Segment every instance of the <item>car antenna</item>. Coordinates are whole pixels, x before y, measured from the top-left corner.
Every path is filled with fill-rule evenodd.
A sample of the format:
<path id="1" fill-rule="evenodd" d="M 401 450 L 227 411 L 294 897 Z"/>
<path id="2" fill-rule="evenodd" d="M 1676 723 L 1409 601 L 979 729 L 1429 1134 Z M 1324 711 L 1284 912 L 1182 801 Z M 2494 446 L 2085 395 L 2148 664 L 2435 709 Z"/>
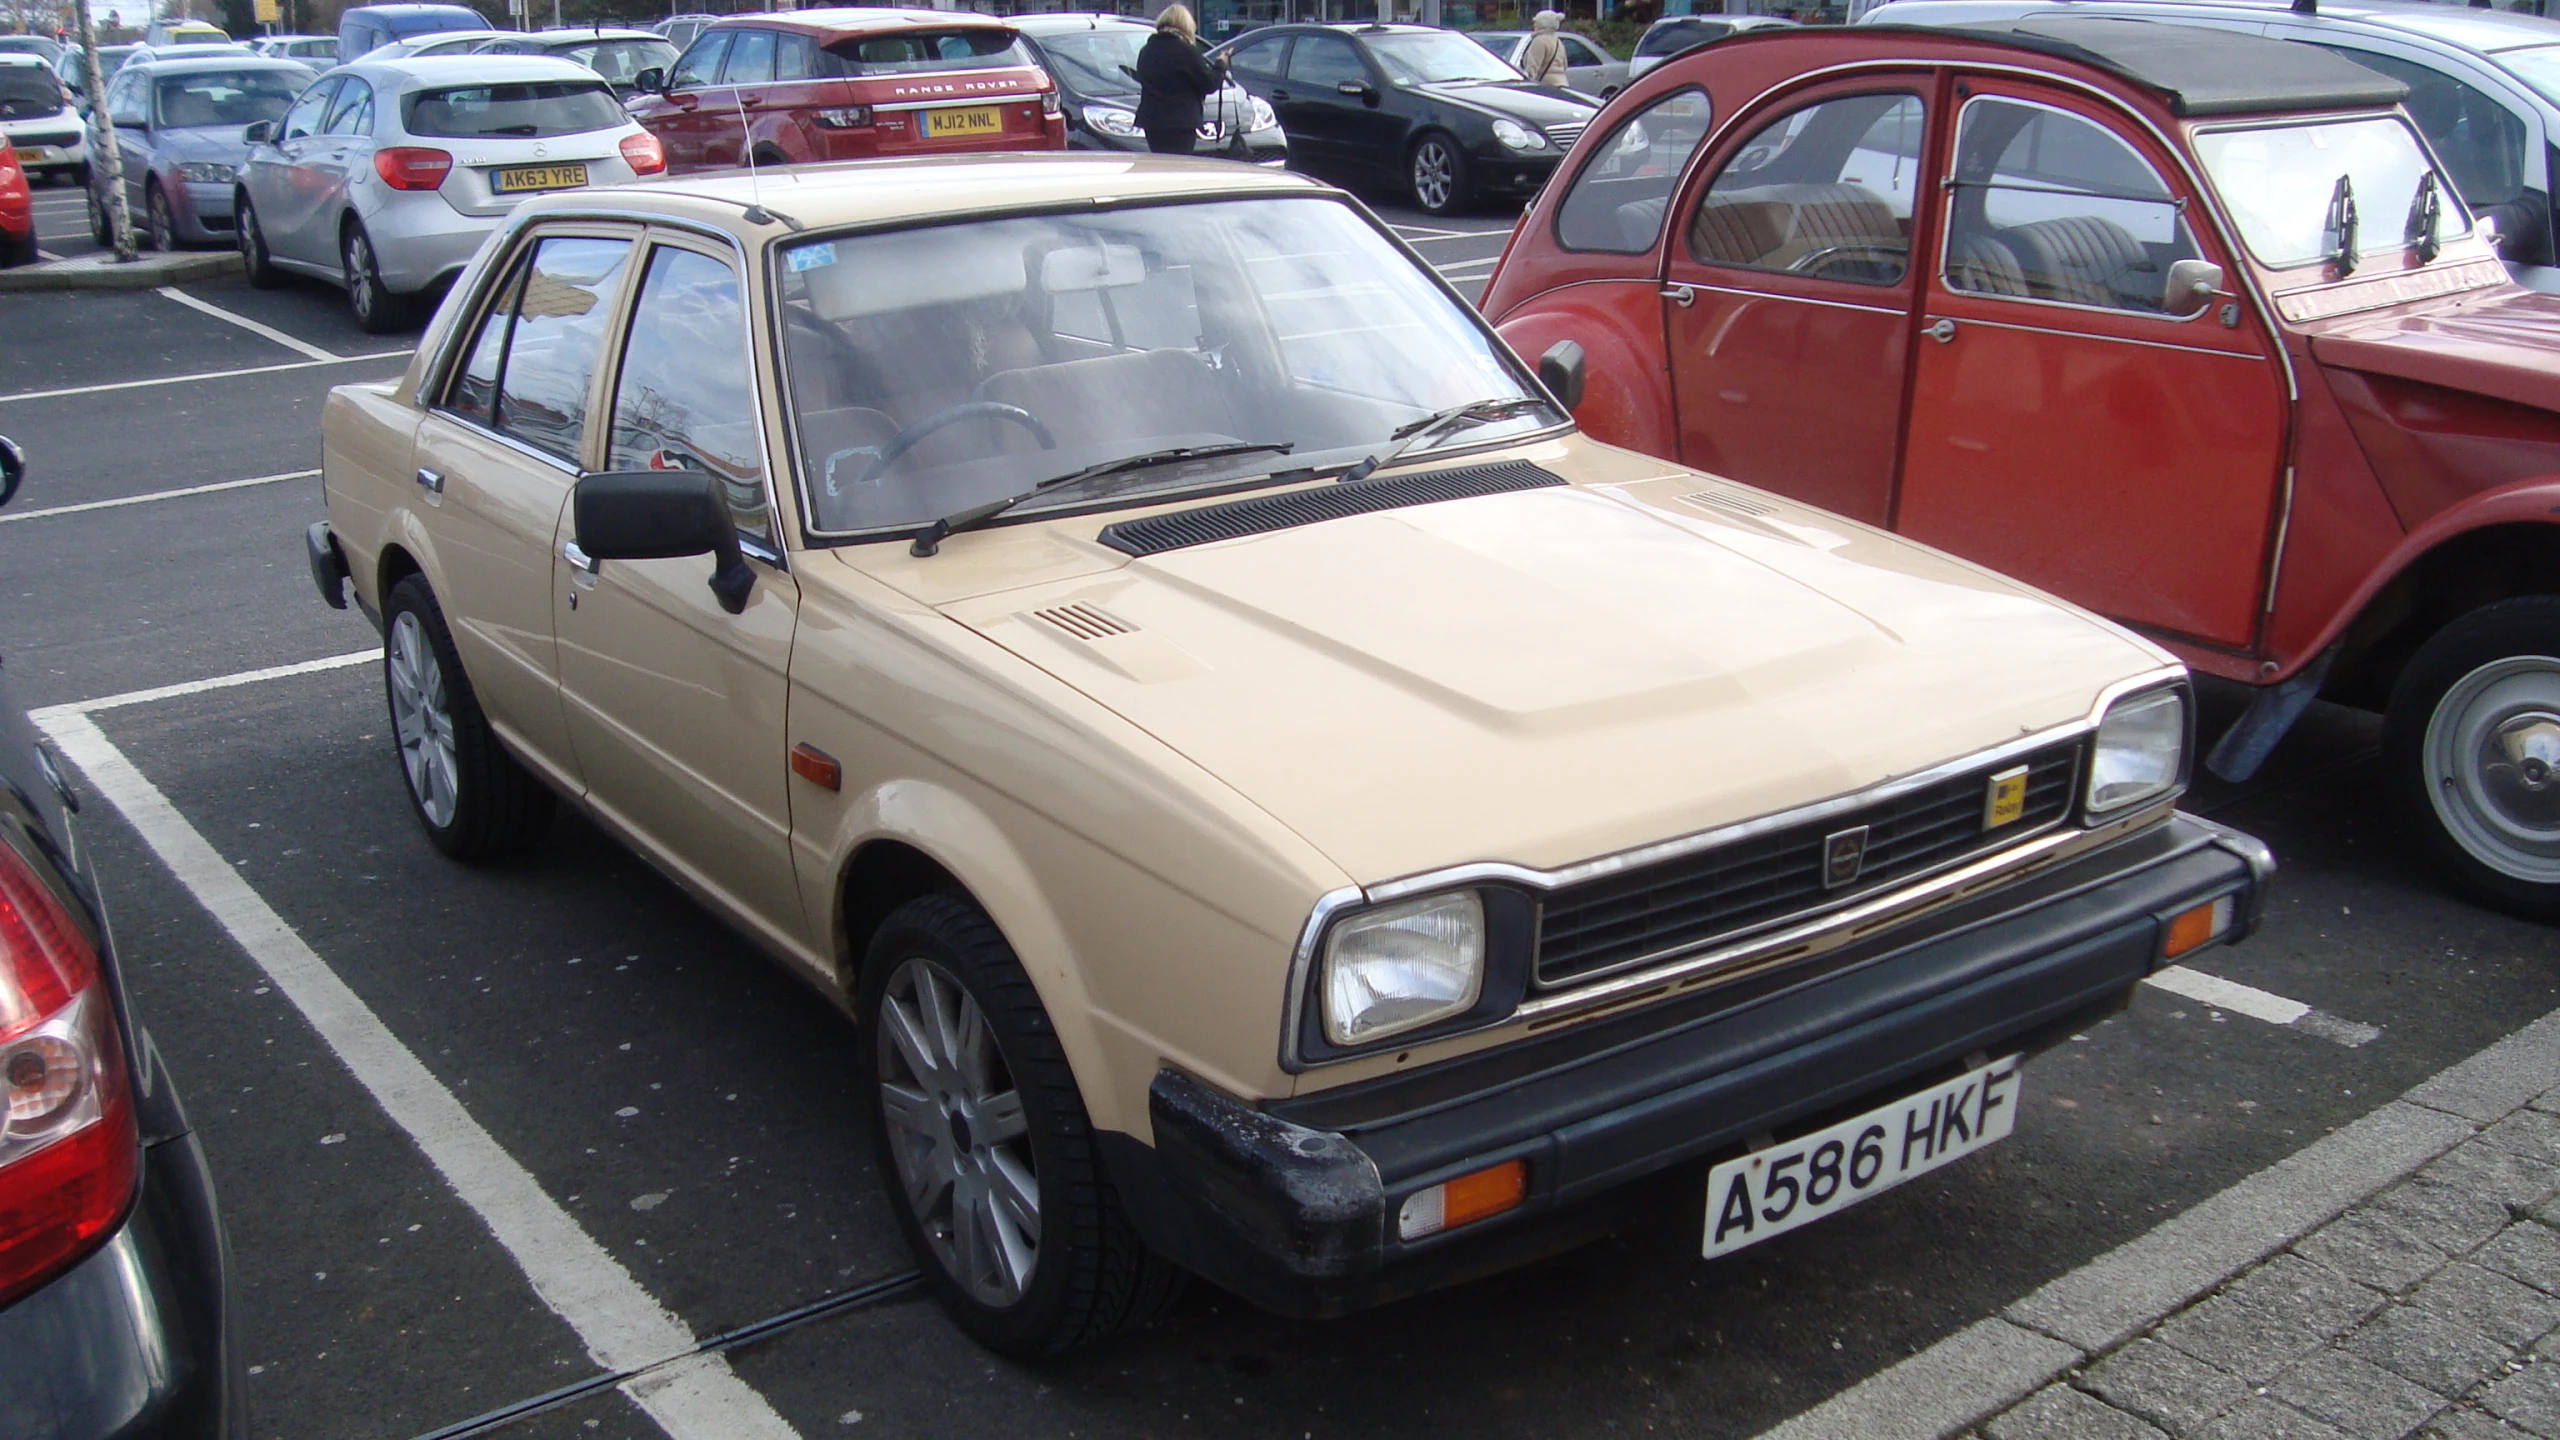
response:
<path id="1" fill-rule="evenodd" d="M 755 159 L 755 149 L 749 121 L 744 108 L 742 92 L 733 91 L 733 98 L 741 128 L 742 151 L 750 181 L 751 202 L 743 209 L 743 217 L 751 223 L 762 224 L 774 223 L 778 217 L 761 205 L 760 180 Z M 801 228 L 796 222 L 786 222 L 795 231 Z"/>

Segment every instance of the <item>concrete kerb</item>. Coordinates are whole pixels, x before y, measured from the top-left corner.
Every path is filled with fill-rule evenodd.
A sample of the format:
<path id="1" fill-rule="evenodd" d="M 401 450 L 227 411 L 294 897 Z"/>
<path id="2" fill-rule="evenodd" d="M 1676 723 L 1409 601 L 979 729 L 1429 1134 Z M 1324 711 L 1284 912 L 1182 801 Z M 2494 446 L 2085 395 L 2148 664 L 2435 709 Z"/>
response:
<path id="1" fill-rule="evenodd" d="M 2560 1084 L 2560 1012 L 2553 1013 L 2420 1084 L 2404 1096 L 2027 1295 L 1993 1318 L 1978 1322 L 1765 1432 L 1760 1440 L 1947 1440 L 2010 1407 L 2066 1372 L 2096 1360 L 2394 1183 Z"/>
<path id="2" fill-rule="evenodd" d="M 238 274 L 243 263 L 236 251 L 146 252 L 129 264 L 115 264 L 111 251 L 8 269 L 0 269 L 0 293 L 19 292 L 147 289 Z"/>

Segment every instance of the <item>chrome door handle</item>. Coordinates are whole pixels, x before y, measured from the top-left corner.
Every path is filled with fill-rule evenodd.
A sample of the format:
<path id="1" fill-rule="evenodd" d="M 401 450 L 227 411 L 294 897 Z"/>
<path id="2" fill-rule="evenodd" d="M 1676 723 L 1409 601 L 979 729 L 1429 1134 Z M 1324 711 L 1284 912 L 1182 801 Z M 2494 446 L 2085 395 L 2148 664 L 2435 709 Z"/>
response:
<path id="1" fill-rule="evenodd" d="M 422 467 L 415 471 L 415 482 L 430 494 L 441 495 L 445 488 L 445 478 L 442 472 Z"/>
<path id="2" fill-rule="evenodd" d="M 563 542 L 561 556 L 575 570 L 592 578 L 600 573 L 601 562 L 587 554 L 574 540 Z"/>
<path id="3" fill-rule="evenodd" d="M 1955 338 L 1957 327 L 1952 319 L 1941 317 L 1922 329 L 1921 333 L 1942 344 L 1950 343 Z"/>
<path id="4" fill-rule="evenodd" d="M 1673 284 L 1659 290 L 1660 297 L 1671 301 L 1683 308 L 1689 308 L 1695 303 L 1696 293 L 1693 287 L 1685 284 Z"/>

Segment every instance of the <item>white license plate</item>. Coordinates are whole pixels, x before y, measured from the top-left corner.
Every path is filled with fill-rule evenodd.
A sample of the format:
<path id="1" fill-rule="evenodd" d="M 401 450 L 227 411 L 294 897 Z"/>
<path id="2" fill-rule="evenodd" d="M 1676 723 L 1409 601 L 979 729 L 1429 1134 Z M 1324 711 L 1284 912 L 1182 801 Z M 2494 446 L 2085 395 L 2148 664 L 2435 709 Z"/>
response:
<path id="1" fill-rule="evenodd" d="M 2020 1056 L 2013 1055 L 1826 1129 L 1716 1166 L 1708 1181 L 1703 1255 L 1713 1258 L 1813 1222 L 2009 1136 L 2016 1118 Z"/>

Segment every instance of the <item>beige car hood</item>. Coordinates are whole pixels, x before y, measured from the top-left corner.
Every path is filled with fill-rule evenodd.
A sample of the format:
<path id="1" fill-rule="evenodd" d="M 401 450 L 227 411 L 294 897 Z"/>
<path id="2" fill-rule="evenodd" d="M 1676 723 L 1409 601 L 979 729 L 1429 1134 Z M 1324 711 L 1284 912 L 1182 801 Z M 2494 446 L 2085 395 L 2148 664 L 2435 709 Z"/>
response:
<path id="1" fill-rule="evenodd" d="M 1390 510 L 1132 559 L 1089 542 L 1099 518 L 1023 528 L 1013 543 L 1049 546 L 1052 579 L 1026 587 L 940 600 L 944 612 L 1089 695 L 1219 776 L 1367 883 L 1474 859 L 1551 866 L 1825 798 L 2084 716 L 2104 685 L 2166 664 L 2165 654 L 2081 613 L 1892 537 L 1739 487 L 1684 474 L 1628 484 L 1550 488 Z"/>

